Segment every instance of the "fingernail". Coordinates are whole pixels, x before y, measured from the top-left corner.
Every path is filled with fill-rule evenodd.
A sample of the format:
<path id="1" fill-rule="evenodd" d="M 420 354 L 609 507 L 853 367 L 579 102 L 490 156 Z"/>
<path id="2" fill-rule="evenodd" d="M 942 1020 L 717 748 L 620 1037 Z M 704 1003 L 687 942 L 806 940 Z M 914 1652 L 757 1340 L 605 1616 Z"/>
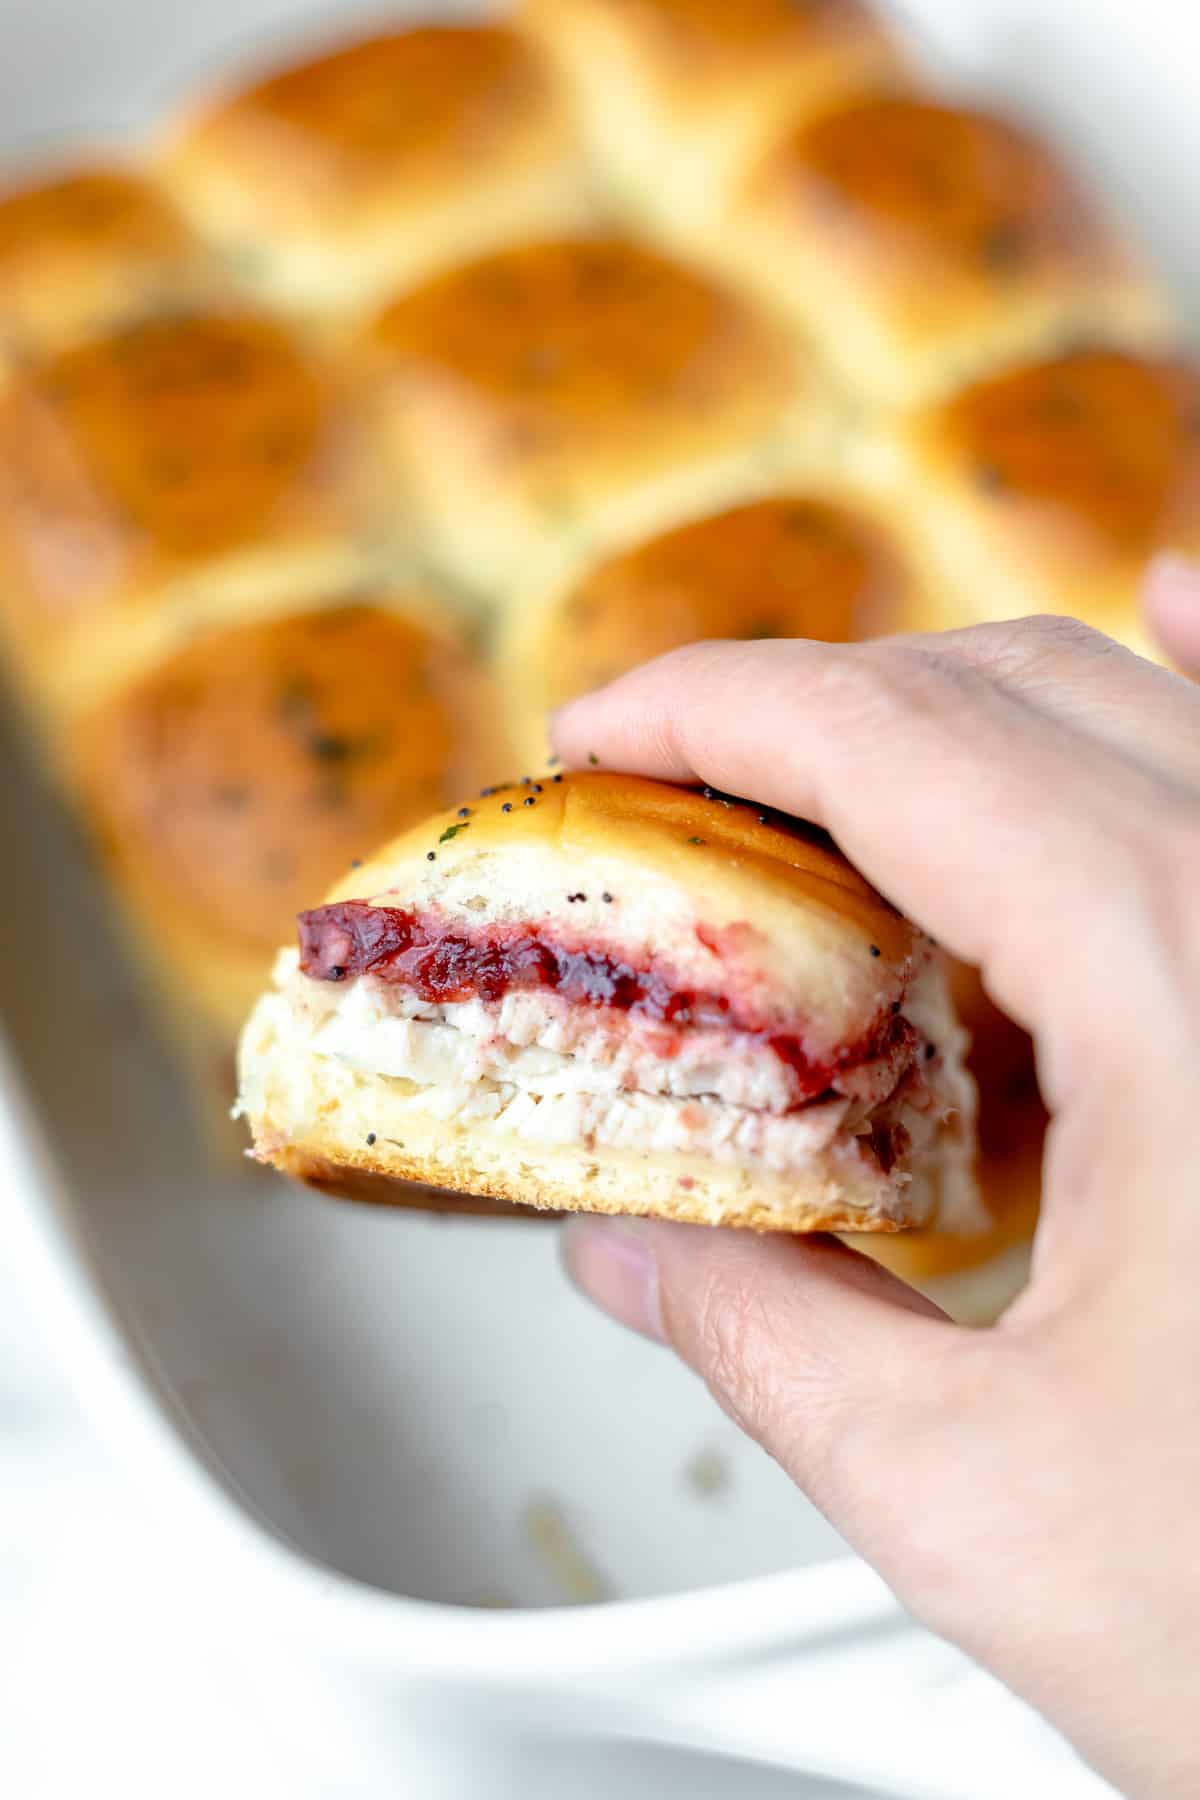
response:
<path id="1" fill-rule="evenodd" d="M 662 1343 L 666 1341 L 661 1312 L 653 1222 L 634 1218 L 606 1218 L 588 1215 L 567 1220 L 563 1236 L 563 1254 L 568 1272 L 578 1287 L 596 1304 L 624 1325 Z"/>

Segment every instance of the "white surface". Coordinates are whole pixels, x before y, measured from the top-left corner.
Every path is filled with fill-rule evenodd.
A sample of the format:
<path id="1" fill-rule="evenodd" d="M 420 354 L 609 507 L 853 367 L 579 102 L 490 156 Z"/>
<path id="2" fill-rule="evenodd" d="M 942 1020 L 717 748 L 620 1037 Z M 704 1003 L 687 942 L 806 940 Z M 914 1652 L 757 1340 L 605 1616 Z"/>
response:
<path id="1" fill-rule="evenodd" d="M 7 1261 L 108 1434 L 106 1450 L 59 1385 L 9 1289 L 0 1288 L 0 1613 L 0 1787 L 24 1800 L 55 1800 L 120 1784 L 128 1799 L 227 1792 L 265 1799 L 398 1792 L 490 1796 L 823 1794 L 836 1773 L 900 1793 L 981 1800 L 1042 1791 L 1066 1800 L 1100 1791 L 1038 1723 L 942 1647 L 906 1630 L 856 1564 L 796 1573 L 741 1589 L 571 1617 L 416 1608 L 321 1573 L 331 1568 L 429 1602 L 494 1597 L 543 1606 L 564 1593 L 521 1522 L 530 1501 L 548 1494 L 616 1595 L 655 1594 L 828 1558 L 836 1541 L 762 1457 L 739 1442 L 682 1370 L 591 1316 L 560 1281 L 549 1236 L 342 1211 L 257 1181 L 213 1180 L 97 922 L 85 918 L 59 828 L 6 783 L 0 841 L 22 848 L 9 890 L 0 999 L 67 1182 L 60 1214 L 45 1171 L 17 1172 L 24 1138 L 10 1149 Z M 1195 9 L 1164 1 L 915 3 L 906 11 L 935 33 L 963 78 L 1003 91 L 1088 154 L 1192 293 L 1200 292 L 1200 235 L 1179 226 L 1195 206 L 1182 174 L 1200 167 Z M 287 0 L 216 0 L 183 10 L 142 0 L 0 0 L 0 152 L 142 121 L 188 78 L 302 11 Z M 582 1759 L 577 1736 L 548 1746 L 532 1720 L 721 1746 L 817 1771 L 813 1784 L 613 1746 Z M 690 1456 L 715 1447 L 729 1462 L 728 1491 L 702 1501 L 681 1477 Z M 765 1648 L 741 1673 L 717 1667 L 716 1644 Z M 177 1423 L 164 1429 L 142 1398 L 153 1385 Z M 93 1301 L 98 1287 L 125 1325 L 124 1346 Z M 508 1687 L 501 1711 L 477 1679 L 492 1672 Z M 881 1696 L 864 1742 L 862 1683 Z M 338 23 L 385 9 L 342 6 Z M 261 1532 L 255 1513 L 302 1555 Z"/>

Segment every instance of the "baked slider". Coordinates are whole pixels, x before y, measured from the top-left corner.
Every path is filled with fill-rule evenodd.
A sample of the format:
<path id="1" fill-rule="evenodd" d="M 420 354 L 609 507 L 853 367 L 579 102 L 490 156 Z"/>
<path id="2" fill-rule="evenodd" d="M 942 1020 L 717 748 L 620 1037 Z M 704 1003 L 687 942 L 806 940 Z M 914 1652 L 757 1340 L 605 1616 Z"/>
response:
<path id="1" fill-rule="evenodd" d="M 519 19 L 553 58 L 567 84 L 585 140 L 614 204 L 666 237 L 687 237 L 690 229 L 719 213 L 754 155 L 788 123 L 797 123 L 849 94 L 898 75 L 903 63 L 897 41 L 861 0 L 622 0 L 524 0 Z"/>
<path id="2" fill-rule="evenodd" d="M 525 245 L 461 266 L 402 297 L 382 312 L 363 337 L 361 352 L 398 482 L 424 522 L 432 554 L 442 569 L 483 596 L 508 591 L 546 556 L 660 524 L 760 483 L 779 455 L 816 459 L 829 425 L 807 361 L 785 333 L 723 285 L 628 240 L 569 237 Z"/>
<path id="3" fill-rule="evenodd" d="M 490 687 L 452 629 L 439 622 L 432 597 L 384 592 L 367 601 L 329 593 L 323 606 L 205 633 L 76 719 L 68 735 L 71 780 L 128 927 L 132 947 L 183 1036 L 219 1081 L 225 1110 L 232 1099 L 232 1050 L 239 1028 L 269 974 L 275 949 L 293 928 L 296 911 L 374 844 L 443 805 L 502 751 Z"/>
<path id="4" fill-rule="evenodd" d="M 1148 655 L 1156 654 L 1140 622 L 1139 590 L 1149 557 L 1164 546 L 1200 554 L 1200 367 L 1181 358 L 1143 355 L 1110 347 L 1080 346 L 1049 359 L 1000 373 L 901 423 L 879 448 L 875 474 L 890 489 L 889 510 L 906 521 L 931 582 L 958 583 L 962 623 L 1021 616 L 1041 610 L 1077 616 Z"/>
<path id="5" fill-rule="evenodd" d="M 931 400 L 990 368 L 1060 348 L 1065 338 L 1099 334 L 1129 345 L 1159 345 L 1171 336 L 1172 322 L 1163 294 L 1051 149 L 1014 122 L 987 112 L 905 92 L 861 97 L 794 129 L 767 151 L 710 237 L 709 252 L 789 313 L 820 346 L 850 391 L 875 404 L 906 406 Z"/>
<path id="6" fill-rule="evenodd" d="M 934 950 L 811 828 L 721 795 L 589 770 L 503 785 L 406 833 L 333 889 L 326 904 L 299 916 L 297 948 L 280 954 L 274 988 L 255 1008 L 241 1041 L 241 1101 L 258 1159 L 330 1190 L 405 1202 L 410 1182 L 540 1209 L 639 1213 L 759 1229 L 893 1231 L 975 1208 L 971 1171 L 974 1091 L 962 1064 L 963 1043 Z"/>
<path id="7" fill-rule="evenodd" d="M 703 639 L 797 637 L 840 643 L 937 625 L 939 617 L 916 591 L 897 540 L 860 509 L 789 491 L 710 513 L 616 552 L 532 594 L 511 609 L 499 655 L 518 751 L 532 767 L 546 755 L 546 716 L 554 707 L 676 647 Z"/>
<path id="8" fill-rule="evenodd" d="M 0 189 L 0 365 L 29 353 L 48 353 L 133 317 L 214 295 L 222 284 L 217 267 L 167 196 L 145 174 L 112 158 L 97 157 L 94 161 Z"/>
<path id="9" fill-rule="evenodd" d="M 146 317 L 19 368 L 0 394 L 0 639 L 34 708 L 57 719 L 93 702 L 202 624 L 273 609 L 357 579 L 369 562 L 365 476 L 357 419 L 336 376 L 272 319 L 243 310 Z"/>
<path id="10" fill-rule="evenodd" d="M 351 41 L 208 99 L 167 133 L 159 166 L 179 201 L 254 293 L 271 304 L 308 313 L 357 309 L 444 266 L 502 243 L 576 226 L 590 209 L 562 98 L 535 48 L 503 25 L 429 25 Z"/>

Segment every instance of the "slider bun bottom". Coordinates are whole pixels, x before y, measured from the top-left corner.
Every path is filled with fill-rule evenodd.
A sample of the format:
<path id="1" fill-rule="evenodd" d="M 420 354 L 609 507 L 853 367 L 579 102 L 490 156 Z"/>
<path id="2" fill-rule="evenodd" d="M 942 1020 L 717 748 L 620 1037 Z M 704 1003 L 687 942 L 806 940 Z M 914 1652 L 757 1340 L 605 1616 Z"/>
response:
<path id="1" fill-rule="evenodd" d="M 290 1177 L 342 1201 L 406 1208 L 445 1217 L 501 1217 L 513 1221 L 553 1222 L 562 1216 L 558 1212 L 472 1195 L 442 1190 L 402 1181 L 393 1176 L 364 1169 L 353 1168 L 295 1150 L 289 1153 L 286 1165 L 278 1165 Z"/>
<path id="2" fill-rule="evenodd" d="M 898 1231 L 906 1221 L 886 1208 L 896 1200 L 853 1156 L 815 1155 L 807 1178 L 715 1164 L 703 1156 L 529 1142 L 480 1122 L 462 1124 L 423 1111 L 420 1090 L 406 1082 L 361 1073 L 280 1043 L 275 1028 L 279 1000 L 269 995 L 250 1018 L 241 1050 L 243 1110 L 250 1117 L 259 1159 L 333 1192 L 410 1204 L 426 1204 L 410 1183 L 546 1211 L 652 1215 L 684 1222 L 797 1232 L 816 1230 Z M 929 1201 L 928 1184 L 918 1174 L 905 1192 L 905 1217 L 921 1216 Z"/>
<path id="3" fill-rule="evenodd" d="M 922 1232 L 858 1234 L 844 1240 L 888 1267 L 894 1261 L 886 1252 L 896 1248 L 895 1271 L 932 1300 L 960 1325 L 982 1327 L 995 1322 L 1027 1283 L 1031 1253 L 1030 1242 L 1017 1231 L 1009 1248 L 997 1251 L 997 1240 L 990 1233 L 983 1240 L 982 1261 L 939 1276 L 930 1275 L 919 1256 L 911 1269 L 902 1255 L 911 1238 L 928 1242 L 935 1234 Z M 276 1163 L 288 1176 L 341 1201 L 406 1208 L 447 1218 L 497 1217 L 513 1221 L 556 1222 L 563 1213 L 400 1181 L 397 1177 L 290 1150 Z"/>

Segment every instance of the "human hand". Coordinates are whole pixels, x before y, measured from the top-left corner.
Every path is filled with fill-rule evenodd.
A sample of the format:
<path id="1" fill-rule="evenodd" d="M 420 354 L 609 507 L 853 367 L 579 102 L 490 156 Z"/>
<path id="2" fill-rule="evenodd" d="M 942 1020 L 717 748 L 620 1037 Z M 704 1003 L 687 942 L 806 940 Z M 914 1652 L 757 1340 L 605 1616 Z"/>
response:
<path id="1" fill-rule="evenodd" d="M 567 1229 L 567 1261 L 578 1284 L 619 1320 L 672 1346 L 885 1578 L 916 1617 L 975 1656 L 1050 1717 L 1108 1778 L 1136 1797 L 1200 1793 L 1200 1735 L 1194 1722 L 1200 1666 L 1200 1127 L 1200 691 L 1070 621 L 1050 619 L 852 646 L 769 642 L 696 645 L 656 661 L 561 711 L 552 734 L 563 758 L 713 785 L 821 822 L 876 885 L 960 958 L 980 966 L 993 997 L 1036 1038 L 1041 1085 L 1053 1116 L 1031 1284 L 993 1330 L 967 1332 L 870 1261 L 829 1239 L 762 1237 L 647 1221 L 579 1219 Z"/>

